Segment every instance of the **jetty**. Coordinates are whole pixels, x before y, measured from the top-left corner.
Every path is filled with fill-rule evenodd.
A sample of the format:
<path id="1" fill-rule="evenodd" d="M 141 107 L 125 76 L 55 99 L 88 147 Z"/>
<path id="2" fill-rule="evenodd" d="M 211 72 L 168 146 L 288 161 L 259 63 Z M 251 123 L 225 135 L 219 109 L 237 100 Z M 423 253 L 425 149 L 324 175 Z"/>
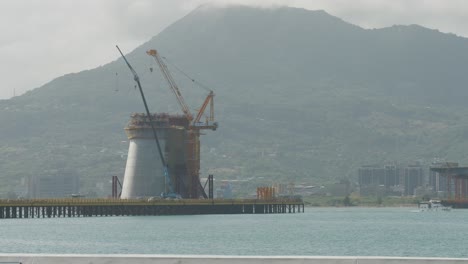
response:
<path id="1" fill-rule="evenodd" d="M 45 218 L 68 217 L 144 216 L 171 215 L 223 214 L 273 214 L 296 213 L 304 212 L 304 202 L 300 198 L 277 199 L 262 200 L 260 199 L 151 199 L 108 199 L 67 198 L 63 199 L 6 199 L 0 200 L 0 219 L 21 218 Z"/>

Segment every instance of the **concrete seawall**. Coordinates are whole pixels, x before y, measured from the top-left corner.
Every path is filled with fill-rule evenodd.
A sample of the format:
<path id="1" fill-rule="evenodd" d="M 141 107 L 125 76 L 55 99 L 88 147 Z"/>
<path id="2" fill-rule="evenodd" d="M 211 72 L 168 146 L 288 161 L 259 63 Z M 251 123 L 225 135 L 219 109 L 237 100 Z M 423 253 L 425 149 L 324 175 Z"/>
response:
<path id="1" fill-rule="evenodd" d="M 17 264 L 60 264 L 64 263 L 73 264 L 146 264 L 154 263 L 163 264 L 216 264 L 220 263 L 231 264 L 244 264 L 248 263 L 257 264 L 280 264 L 284 263 L 291 264 L 394 264 L 455 264 L 468 263 L 468 258 L 415 258 L 393 257 L 336 257 L 332 256 L 322 257 L 298 256 L 221 256 L 161 255 L 105 255 L 65 254 L 61 255 L 47 254 L 0 254 L 0 263 Z"/>

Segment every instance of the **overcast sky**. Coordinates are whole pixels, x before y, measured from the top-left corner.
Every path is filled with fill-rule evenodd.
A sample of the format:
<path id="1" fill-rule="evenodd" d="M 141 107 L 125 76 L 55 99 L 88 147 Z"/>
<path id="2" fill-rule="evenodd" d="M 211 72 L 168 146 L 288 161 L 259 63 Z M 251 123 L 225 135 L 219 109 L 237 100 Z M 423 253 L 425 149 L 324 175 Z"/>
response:
<path id="1" fill-rule="evenodd" d="M 196 0 L 0 0 L 0 70 L 2 78 L 0 82 L 0 98 L 5 99 L 39 87 L 53 79 L 68 73 L 94 68 L 116 59 L 119 55 L 114 47 L 116 43 L 127 53 L 159 33 L 163 29 L 200 5 L 208 2 L 217 5 L 242 4 L 267 7 L 272 6 L 287 6 L 300 7 L 312 10 L 322 9 L 349 22 L 367 28 L 379 28 L 399 24 L 417 24 L 442 31 L 454 33 L 468 38 L 468 1 L 462 0 L 216 0 L 212 1 Z"/>

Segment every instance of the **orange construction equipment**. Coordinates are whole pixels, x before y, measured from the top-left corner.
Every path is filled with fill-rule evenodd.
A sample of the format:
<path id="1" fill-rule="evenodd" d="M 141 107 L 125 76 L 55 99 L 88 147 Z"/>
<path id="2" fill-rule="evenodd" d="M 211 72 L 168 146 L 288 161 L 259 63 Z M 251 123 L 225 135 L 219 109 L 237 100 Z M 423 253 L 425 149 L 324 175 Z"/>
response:
<path id="1" fill-rule="evenodd" d="M 207 129 L 216 130 L 218 126 L 218 123 L 214 121 L 214 94 L 211 90 L 204 101 L 197 114 L 195 120 L 189 109 L 182 95 L 167 66 L 164 62 L 162 58 L 156 50 L 152 49 L 147 51 L 147 54 L 153 57 L 156 61 L 161 70 L 164 77 L 168 83 L 178 102 L 185 116 L 186 116 L 190 123 L 191 128 L 196 130 Z M 206 121 L 201 123 L 201 118 L 208 104 L 210 104 L 210 114 Z"/>
<path id="2" fill-rule="evenodd" d="M 214 121 L 214 93 L 210 90 L 207 96 L 199 110 L 195 118 L 190 111 L 176 83 L 163 59 L 156 50 L 152 49 L 147 51 L 147 54 L 153 57 L 156 61 L 171 90 L 174 94 L 182 111 L 188 122 L 188 127 L 186 127 L 187 137 L 185 145 L 186 147 L 186 163 L 188 174 L 187 189 L 189 190 L 187 198 L 199 198 L 201 195 L 208 198 L 201 185 L 199 177 L 200 163 L 200 142 L 199 138 L 200 134 L 200 130 L 208 129 L 212 130 L 216 130 L 218 126 L 218 123 Z M 208 105 L 210 105 L 210 111 L 209 115 L 204 122 L 200 121 Z"/>
<path id="3" fill-rule="evenodd" d="M 257 199 L 264 200 L 269 200 L 274 199 L 276 195 L 274 187 L 257 187 Z"/>

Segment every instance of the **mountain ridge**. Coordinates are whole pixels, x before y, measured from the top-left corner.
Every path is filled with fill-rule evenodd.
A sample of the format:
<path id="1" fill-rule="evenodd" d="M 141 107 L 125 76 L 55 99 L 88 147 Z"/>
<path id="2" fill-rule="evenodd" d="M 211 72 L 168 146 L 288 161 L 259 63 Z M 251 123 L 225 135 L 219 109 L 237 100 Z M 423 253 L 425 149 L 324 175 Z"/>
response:
<path id="1" fill-rule="evenodd" d="M 145 52 L 149 49 L 157 49 L 165 56 L 188 104 L 194 108 L 200 105 L 206 94 L 172 66 L 176 66 L 215 91 L 215 111 L 221 129 L 202 137 L 202 175 L 215 171 L 220 179 L 250 179 L 243 193 L 259 184 L 276 182 L 305 181 L 313 184 L 330 183 L 344 178 L 354 181 L 356 168 L 365 164 L 420 161 L 427 165 L 435 158 L 468 161 L 468 157 L 463 151 L 465 144 L 452 144 L 468 135 L 468 123 L 462 112 L 466 110 L 463 99 L 468 93 L 463 87 L 468 77 L 463 70 L 468 65 L 468 39 L 417 26 L 396 26 L 380 29 L 363 29 L 324 12 L 293 8 L 263 9 L 238 6 L 228 8 L 198 9 L 166 28 L 159 34 L 127 54 L 127 58 L 139 74 L 153 112 L 180 113 L 177 103 L 158 71 L 154 62 Z M 130 113 L 144 110 L 132 77 L 123 60 L 119 58 L 94 69 L 64 75 L 18 97 L 0 101 L 0 122 L 9 125 L 0 127 L 0 152 L 6 157 L 0 164 L 5 185 L 0 191 L 5 194 L 9 188 L 21 185 L 21 179 L 53 169 L 69 169 L 81 177 L 83 192 L 102 196 L 111 190 L 106 187 L 110 175 L 123 175 L 127 145 L 123 128 L 129 119 Z"/>

